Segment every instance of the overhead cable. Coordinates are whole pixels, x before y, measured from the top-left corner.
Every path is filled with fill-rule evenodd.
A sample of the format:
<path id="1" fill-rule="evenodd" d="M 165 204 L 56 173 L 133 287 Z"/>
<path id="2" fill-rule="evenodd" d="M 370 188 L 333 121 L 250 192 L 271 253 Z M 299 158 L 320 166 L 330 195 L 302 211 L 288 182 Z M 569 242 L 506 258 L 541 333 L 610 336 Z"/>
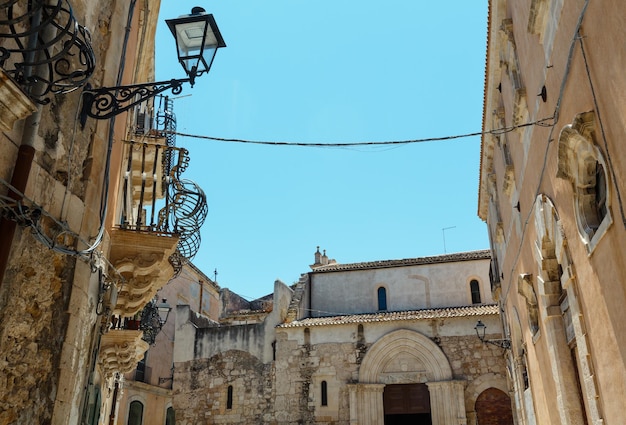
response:
<path id="1" fill-rule="evenodd" d="M 377 141 L 355 142 L 331 142 L 327 143 L 315 142 L 297 142 L 275 141 L 264 141 L 217 137 L 184 133 L 176 131 L 170 133 L 182 137 L 209 140 L 222 142 L 252 144 L 278 146 L 320 147 L 343 147 L 368 146 L 402 145 L 429 142 L 444 141 L 486 135 L 491 134 L 498 135 L 510 132 L 517 129 L 537 125 L 539 126 L 552 127 L 548 122 L 553 120 L 553 116 L 535 121 L 518 125 L 485 131 L 439 137 L 393 141 Z"/>

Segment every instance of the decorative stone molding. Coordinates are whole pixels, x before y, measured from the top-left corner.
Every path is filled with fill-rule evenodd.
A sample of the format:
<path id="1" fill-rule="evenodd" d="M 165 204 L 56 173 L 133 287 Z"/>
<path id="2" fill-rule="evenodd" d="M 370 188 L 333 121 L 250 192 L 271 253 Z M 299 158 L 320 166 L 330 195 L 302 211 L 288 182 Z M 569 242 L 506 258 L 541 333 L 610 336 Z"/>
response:
<path id="1" fill-rule="evenodd" d="M 528 32 L 532 34 L 541 35 L 544 31 L 547 15 L 549 11 L 548 2 L 547 0 L 532 0 L 530 8 L 529 18 L 528 25 Z"/>
<path id="2" fill-rule="evenodd" d="M 430 395 L 432 425 L 466 425 L 467 421 L 465 412 L 464 391 L 465 381 L 449 380 L 450 381 L 426 382 Z"/>
<path id="3" fill-rule="evenodd" d="M 575 279 L 571 272 L 572 266 L 563 229 L 555 205 L 547 195 L 541 194 L 537 197 L 535 211 L 535 226 L 537 230 L 535 257 L 540 275 L 544 279 L 539 289 L 544 289 L 541 298 L 548 345 L 548 353 L 557 394 L 556 405 L 563 423 L 572 424 L 582 424 L 585 411 L 593 424 L 601 423 L 598 403 L 599 397 L 593 371 L 591 351 L 584 330 L 586 329 L 577 294 Z M 573 363 L 570 347 L 574 342 L 578 364 Z M 577 391 L 571 389 L 581 388 L 581 393 L 586 400 L 583 407 Z"/>
<path id="4" fill-rule="evenodd" d="M 558 150 L 558 162 L 557 177 L 567 180 L 571 183 L 574 194 L 575 215 L 579 233 L 589 253 L 591 253 L 612 222 L 610 207 L 611 201 L 610 190 L 610 182 L 605 161 L 595 142 L 595 113 L 591 111 L 577 115 L 571 124 L 564 127 L 559 135 Z"/>
<path id="5" fill-rule="evenodd" d="M 36 106 L 11 78 L 6 74 L 4 70 L 0 69 L 0 130 L 7 131 L 11 131 L 16 121 L 26 118 L 36 110 Z"/>
<path id="6" fill-rule="evenodd" d="M 124 279 L 123 283 L 118 281 L 118 291 L 116 305 L 112 308 L 113 314 L 125 317 L 133 316 L 137 313 L 155 296 L 156 292 L 168 282 L 174 274 L 174 270 L 168 260 L 175 250 L 178 242 L 178 237 L 160 235 L 152 233 L 113 229 L 111 233 L 111 242 L 110 261 Z"/>
<path id="7" fill-rule="evenodd" d="M 538 304 L 537 297 L 532 282 L 533 278 L 532 274 L 520 274 L 518 278 L 518 292 L 526 301 L 530 329 L 532 334 L 535 335 L 539 329 Z"/>
<path id="8" fill-rule="evenodd" d="M 384 423 L 384 411 L 383 398 L 384 384 L 348 384 L 350 396 L 350 425 L 375 425 Z"/>
<path id="9" fill-rule="evenodd" d="M 496 238 L 495 238 L 497 243 L 504 243 L 505 241 L 504 223 L 500 221 L 496 223 Z"/>
<path id="10" fill-rule="evenodd" d="M 446 357 L 439 347 L 427 337 L 419 333 L 408 330 L 398 330 L 381 337 L 367 352 L 359 372 L 359 382 L 366 383 L 380 383 L 385 374 L 391 372 L 399 372 L 393 369 L 394 364 L 404 362 L 406 366 L 405 376 L 408 372 L 412 372 L 418 376 L 433 381 L 448 380 L 452 379 L 452 370 Z"/>
<path id="11" fill-rule="evenodd" d="M 503 192 L 509 196 L 514 192 L 516 184 L 515 183 L 515 176 L 513 164 L 509 164 L 505 166 L 505 170 L 503 184 Z"/>
<path id="12" fill-rule="evenodd" d="M 527 94 L 525 88 L 517 88 L 515 91 L 515 96 L 513 108 L 513 125 L 518 125 L 525 124 L 528 119 L 528 115 Z"/>
<path id="13" fill-rule="evenodd" d="M 465 390 L 465 409 L 469 412 L 473 411 L 476 400 L 481 393 L 489 388 L 496 388 L 507 394 L 510 394 L 510 389 L 508 388 L 506 379 L 502 376 L 491 373 L 487 373 L 476 378 L 470 382 Z"/>
<path id="14" fill-rule="evenodd" d="M 102 336 L 101 341 L 98 362 L 101 371 L 105 378 L 110 378 L 117 372 L 124 374 L 134 370 L 137 364 L 143 357 L 149 347 L 148 343 L 142 340 L 143 331 L 135 330 L 112 330 Z"/>

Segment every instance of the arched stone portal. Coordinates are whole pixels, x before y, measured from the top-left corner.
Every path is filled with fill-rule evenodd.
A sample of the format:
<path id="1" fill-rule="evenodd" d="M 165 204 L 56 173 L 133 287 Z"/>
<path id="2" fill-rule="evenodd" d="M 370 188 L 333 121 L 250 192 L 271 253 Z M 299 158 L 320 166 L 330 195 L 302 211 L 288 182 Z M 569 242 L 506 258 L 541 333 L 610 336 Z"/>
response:
<path id="1" fill-rule="evenodd" d="M 405 384 L 427 384 L 430 400 L 432 425 L 466 425 L 463 391 L 464 387 L 463 382 L 454 380 L 449 362 L 439 347 L 427 337 L 417 332 L 408 330 L 398 330 L 381 337 L 368 351 L 359 370 L 359 383 L 350 385 L 350 414 L 351 424 L 368 425 L 384 425 L 384 413 L 383 392 L 386 385 Z"/>

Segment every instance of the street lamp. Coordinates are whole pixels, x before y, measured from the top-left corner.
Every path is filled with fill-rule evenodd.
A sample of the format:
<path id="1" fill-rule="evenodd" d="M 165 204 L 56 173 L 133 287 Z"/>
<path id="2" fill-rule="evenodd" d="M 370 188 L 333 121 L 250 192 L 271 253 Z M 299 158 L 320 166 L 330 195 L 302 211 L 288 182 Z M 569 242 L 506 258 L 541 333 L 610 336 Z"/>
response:
<path id="1" fill-rule="evenodd" d="M 168 304 L 166 299 L 162 299 L 161 303 L 157 304 L 156 309 L 157 307 L 161 328 L 166 322 L 168 317 L 171 310 L 172 309 L 170 305 Z"/>
<path id="2" fill-rule="evenodd" d="M 143 332 L 143 340 L 147 342 L 151 345 L 155 343 L 157 334 L 160 332 L 168 317 L 171 307 L 164 298 L 161 303 L 157 303 L 155 299 L 147 304 L 142 311 L 139 329 Z"/>
<path id="3" fill-rule="evenodd" d="M 511 349 L 511 339 L 485 339 L 486 329 L 486 325 L 480 320 L 479 320 L 474 328 L 479 339 L 484 343 L 492 344 L 504 349 Z"/>
<path id="4" fill-rule="evenodd" d="M 191 86 L 195 84 L 195 78 L 209 71 L 218 48 L 226 46 L 212 14 L 207 14 L 203 8 L 199 7 L 194 7 L 190 15 L 182 16 L 175 19 L 165 20 L 176 40 L 178 59 L 186 73 L 189 77 Z"/>
<path id="5" fill-rule="evenodd" d="M 196 77 L 208 73 L 218 48 L 227 47 L 212 14 L 207 14 L 202 7 L 194 7 L 190 14 L 166 21 L 176 41 L 178 59 L 188 78 L 165 81 L 144 83 L 121 86 L 97 88 L 86 88 L 83 93 L 82 123 L 87 116 L 97 119 L 108 119 L 121 113 L 171 88 L 173 95 L 181 94 L 182 84 L 188 82 L 193 87 Z"/>

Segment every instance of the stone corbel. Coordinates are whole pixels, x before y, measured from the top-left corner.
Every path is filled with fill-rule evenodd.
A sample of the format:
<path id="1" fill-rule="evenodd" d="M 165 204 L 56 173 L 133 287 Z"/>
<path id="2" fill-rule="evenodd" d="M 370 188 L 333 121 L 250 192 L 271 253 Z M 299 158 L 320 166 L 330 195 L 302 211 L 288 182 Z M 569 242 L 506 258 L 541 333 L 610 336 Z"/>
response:
<path id="1" fill-rule="evenodd" d="M 16 121 L 23 119 L 35 112 L 36 106 L 13 80 L 0 68 L 0 130 L 7 131 L 11 131 Z"/>
<path id="2" fill-rule="evenodd" d="M 114 314 L 123 317 L 131 317 L 138 313 L 174 275 L 174 270 L 169 262 L 169 258 L 175 251 L 178 241 L 177 237 L 167 236 L 151 233 L 114 229 L 111 233 L 111 242 L 110 261 L 123 279 L 119 283 L 116 303 L 112 309 Z"/>
<path id="3" fill-rule="evenodd" d="M 98 360 L 98 365 L 103 376 L 107 379 L 111 377 L 117 372 L 124 374 L 133 371 L 137 364 L 143 357 L 149 347 L 148 343 L 142 340 L 143 331 L 135 330 L 112 330 L 102 336 Z"/>
<path id="4" fill-rule="evenodd" d="M 518 293 L 525 299 L 527 308 L 530 329 L 533 335 L 535 335 L 539 329 L 538 301 L 533 285 L 533 278 L 532 274 L 520 274 L 518 277 Z"/>
<path id="5" fill-rule="evenodd" d="M 515 89 L 515 95 L 513 113 L 513 125 L 517 126 L 518 125 L 525 124 L 527 120 L 528 114 L 527 95 L 524 87 Z"/>

